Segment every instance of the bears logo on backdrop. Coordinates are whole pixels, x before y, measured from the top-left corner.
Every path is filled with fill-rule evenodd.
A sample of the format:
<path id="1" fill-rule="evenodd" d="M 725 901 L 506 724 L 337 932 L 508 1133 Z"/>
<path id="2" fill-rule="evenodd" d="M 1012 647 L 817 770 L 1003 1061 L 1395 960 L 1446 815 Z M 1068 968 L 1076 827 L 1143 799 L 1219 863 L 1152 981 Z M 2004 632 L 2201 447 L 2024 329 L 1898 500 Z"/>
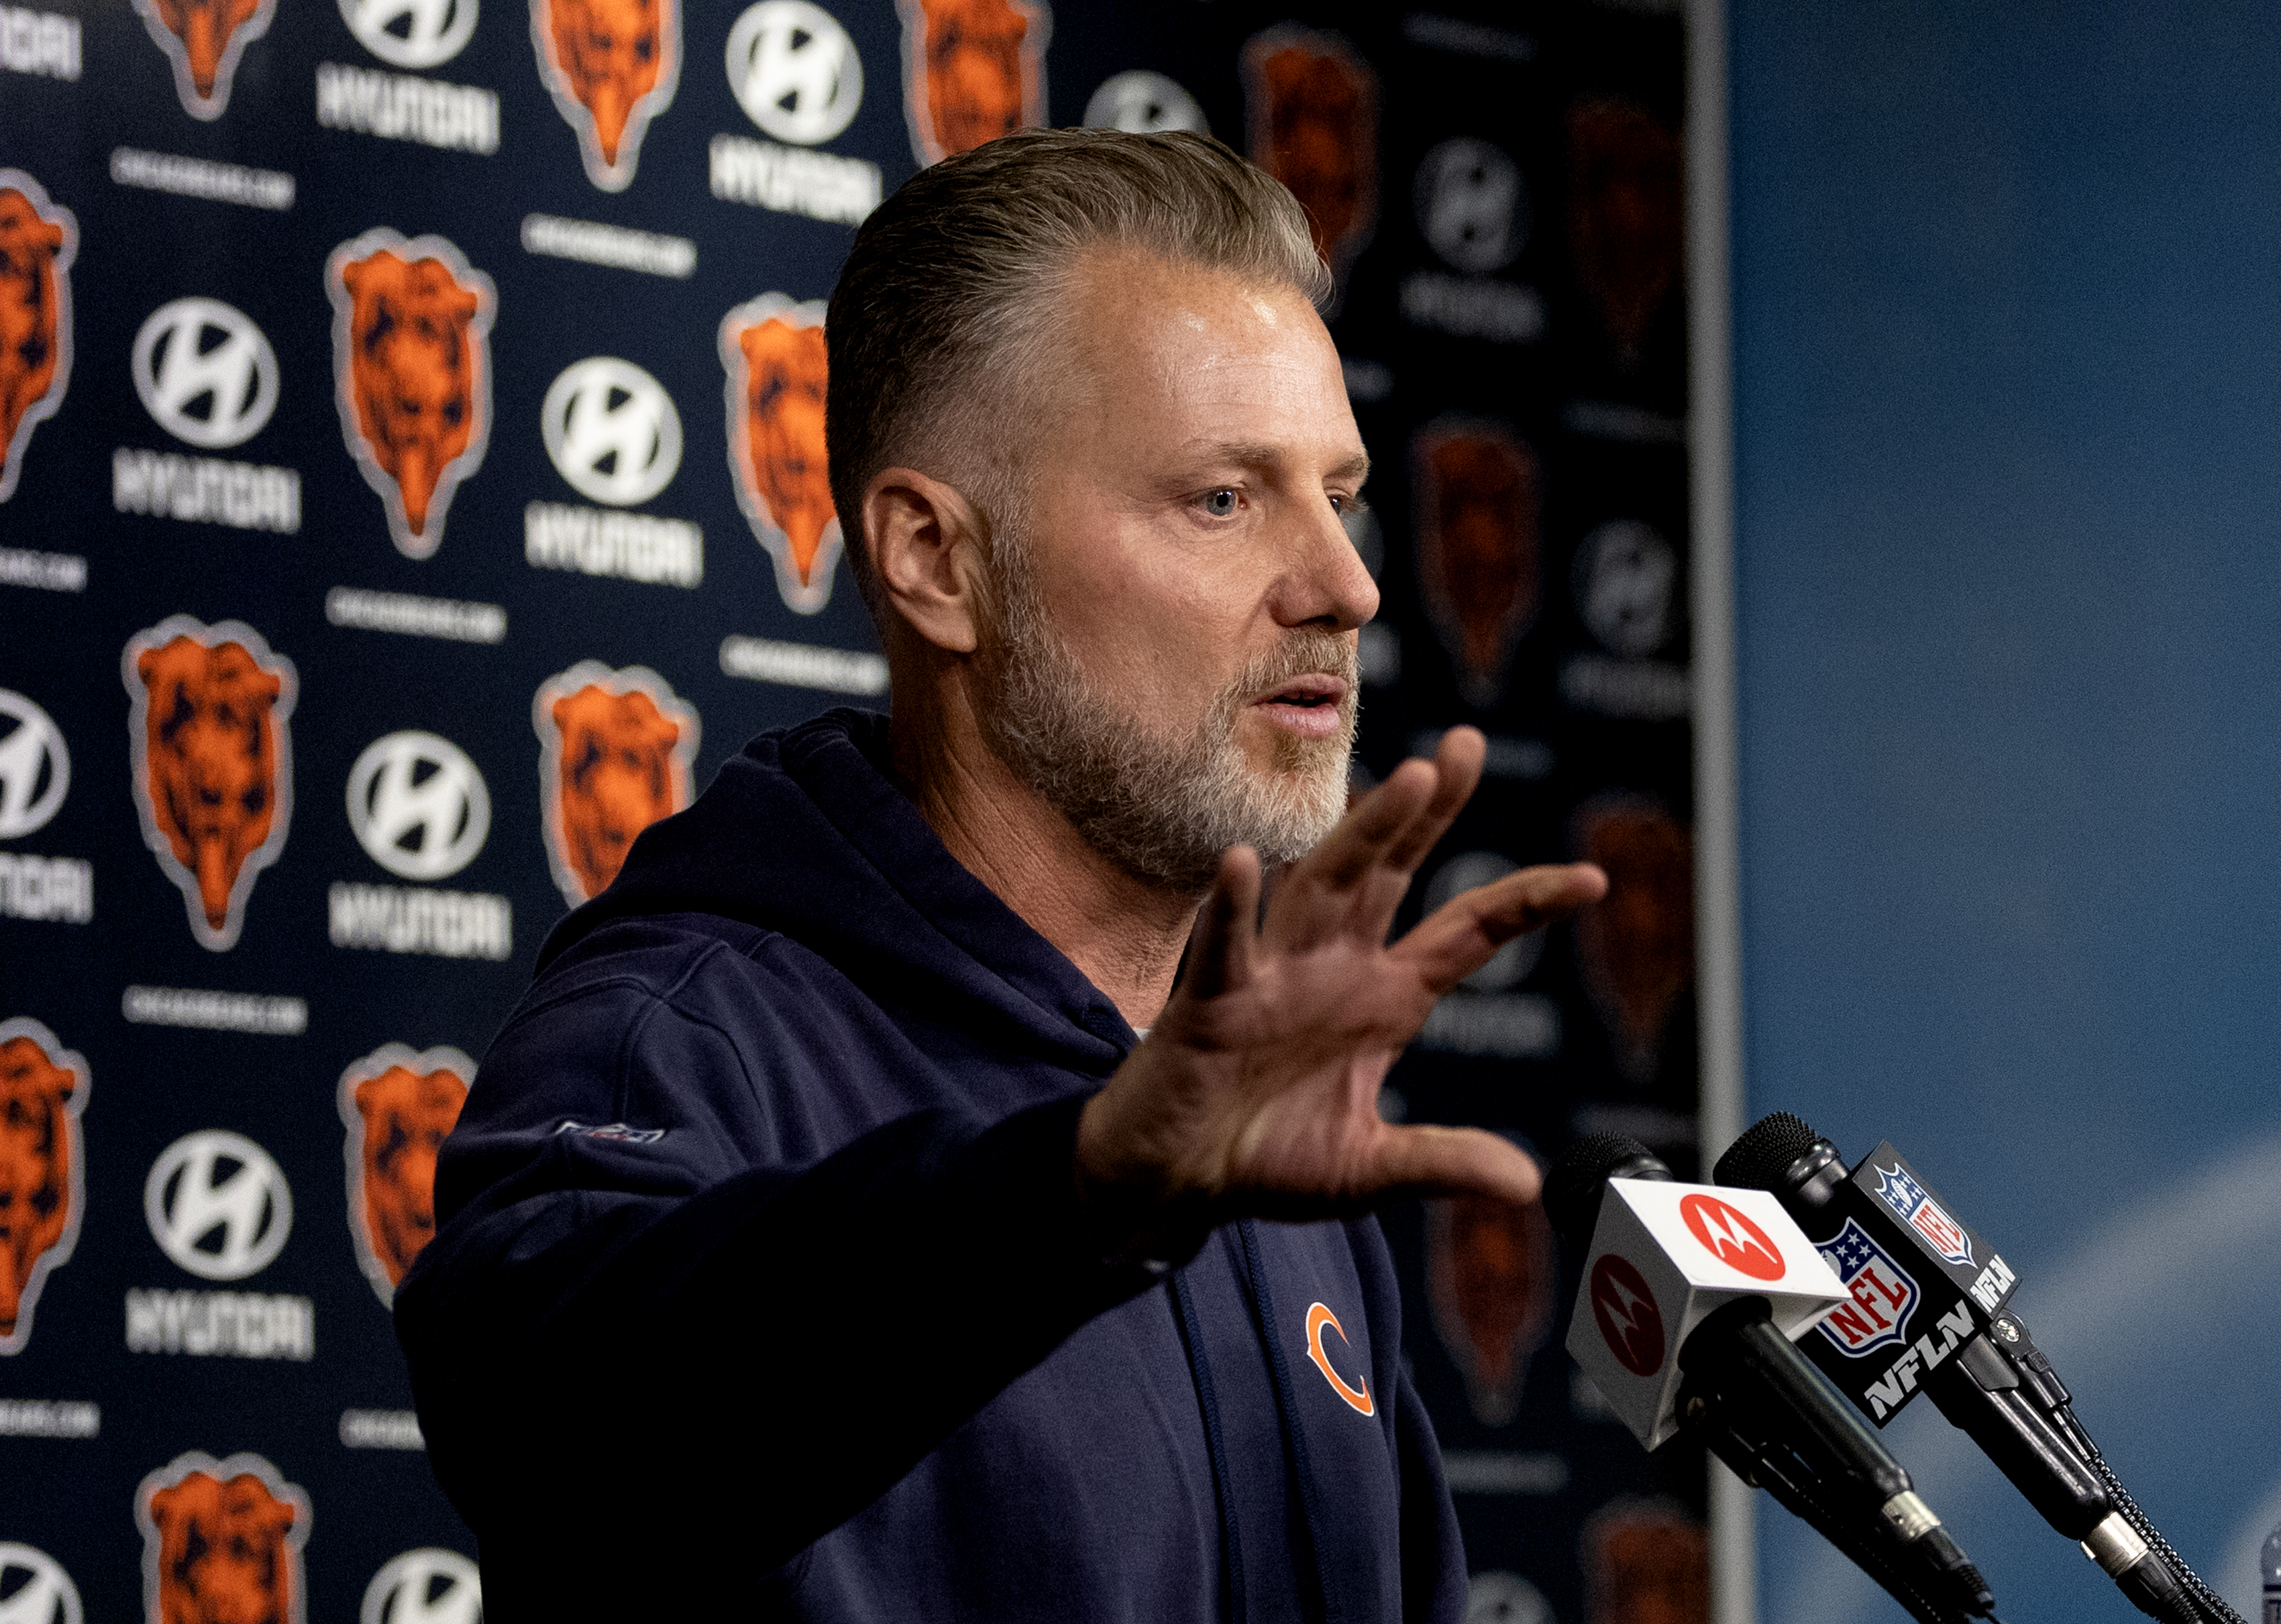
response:
<path id="1" fill-rule="evenodd" d="M 0 1021 L 0 1354 L 19 1353 L 29 1341 L 34 1311 L 50 1272 L 71 1258 L 83 1212 L 84 1174 L 80 1117 L 85 1108 L 90 1079 L 84 1058 L 64 1047 L 44 1025 L 24 1017 Z"/>
<path id="2" fill-rule="evenodd" d="M 1051 25 L 1050 9 L 1040 0 L 896 0 L 903 26 L 906 109 L 915 155 L 921 166 L 935 163 L 1022 128 L 1042 125 L 1046 120 L 1045 49 Z"/>
<path id="3" fill-rule="evenodd" d="M 298 686 L 294 666 L 251 629 L 234 620 L 210 626 L 180 614 L 130 638 L 122 656 L 122 675 L 132 699 L 130 740 L 137 808 L 146 841 L 184 894 L 194 936 L 208 949 L 224 951 L 236 943 L 254 878 L 282 851 L 291 811 L 290 718 Z"/>
<path id="4" fill-rule="evenodd" d="M 1515 644 L 1535 619 L 1538 606 L 1540 481 L 1536 454 L 1501 425 L 1447 417 L 1420 429 L 1412 444 L 1416 554 L 1425 601 L 1452 660 L 1460 692 L 1469 704 L 1486 708 L 1496 702 Z"/>
<path id="5" fill-rule="evenodd" d="M 312 1517 L 309 1498 L 298 1486 L 287 1483 L 271 1463 L 258 1455 L 239 1452 L 221 1461 L 193 1450 L 144 1477 L 135 1495 L 135 1514 L 144 1542 L 145 1610 L 149 1624 L 306 1624 L 302 1556 Z"/>
<path id="6" fill-rule="evenodd" d="M 1478 1420 L 1497 1427 L 1512 1421 L 1518 1411 L 1530 1354 L 1546 1339 L 1553 1319 L 1554 1274 L 1550 1229 L 1540 1204 L 1523 1206 L 1475 1195 L 1429 1203 L 1427 1256 L 1427 1286 L 1436 1331 L 1465 1378 L 1469 1401 Z"/>
<path id="7" fill-rule="evenodd" d="M 1681 280 L 1683 234 L 1681 148 L 1677 136 L 1643 107 L 1624 99 L 1594 98 L 1580 102 L 1569 113 L 1571 246 L 1579 277 L 1615 344 L 1619 363 L 1627 372 L 1638 367 L 1651 324 Z"/>
<path id="8" fill-rule="evenodd" d="M 1578 916 L 1575 935 L 1585 985 L 1611 1030 L 1618 1068 L 1635 1083 L 1651 1081 L 1658 1067 L 1665 1027 L 1674 1001 L 1694 978 L 1694 930 L 1691 837 L 1660 805 L 1641 798 L 1616 794 L 1589 801 L 1575 814 L 1574 843 L 1579 858 L 1599 865 L 1610 878 L 1609 894 Z"/>
<path id="9" fill-rule="evenodd" d="M 393 1291 L 435 1230 L 434 1182 L 437 1154 L 460 1113 L 476 1072 L 475 1063 L 463 1051 L 445 1046 L 418 1051 L 392 1042 L 349 1065 L 341 1077 L 337 1101 L 344 1128 L 350 1226 L 360 1266 L 384 1304 L 392 1303 Z"/>
<path id="10" fill-rule="evenodd" d="M 1376 73 L 1342 36 L 1283 24 L 1252 37 L 1241 56 L 1251 159 L 1290 189 L 1307 213 L 1318 251 L 1342 290 L 1348 270 L 1375 229 L 1378 205 L 1377 118 L 1379 94 Z"/>
<path id="11" fill-rule="evenodd" d="M 76 221 L 71 212 L 52 204 L 42 185 L 23 171 L 0 167 L 0 500 L 6 500 L 17 488 L 23 456 L 35 427 L 58 409 L 67 387 L 73 350 L 70 274 L 78 242 Z"/>
<path id="12" fill-rule="evenodd" d="M 820 611 L 829 599 L 844 532 L 831 499 L 824 429 L 828 363 L 823 299 L 797 303 L 773 292 L 739 305 L 723 318 L 717 348 L 727 375 L 726 401 L 729 458 L 738 503 L 775 564 L 777 585 L 785 605 L 804 615 Z"/>
<path id="13" fill-rule="evenodd" d="M 592 184 L 606 191 L 622 191 L 634 179 L 640 146 L 650 120 L 669 108 L 676 92 L 682 52 L 680 0 L 531 0 L 531 28 L 541 76 L 562 115 L 576 133 L 582 160 Z"/>
<path id="14" fill-rule="evenodd" d="M 572 907 L 599 893 L 615 878 L 634 839 L 648 824 L 685 808 L 692 799 L 692 772 L 700 734 L 699 717 L 656 673 L 639 666 L 617 670 L 589 659 L 541 684 L 533 700 L 533 724 L 542 742 L 543 833 L 555 880 Z"/>
<path id="15" fill-rule="evenodd" d="M 1708 1539 L 1703 1526 L 1674 1504 L 1623 1498 L 1601 1508 L 1587 1523 L 1581 1535 L 1591 1624 L 1707 1624 L 1710 1618 Z"/>
<path id="16" fill-rule="evenodd" d="M 133 0 L 152 40 L 166 55 L 172 66 L 177 93 L 185 112 L 201 120 L 219 120 L 228 106 L 236 72 L 246 46 L 267 32 L 274 15 L 277 0 Z"/>
<path id="17" fill-rule="evenodd" d="M 433 234 L 410 239 L 383 227 L 336 246 L 327 260 L 325 282 L 333 303 L 336 397 L 344 441 L 368 483 L 383 498 L 394 545 L 407 557 L 427 559 L 440 544 L 446 513 L 458 483 L 482 466 L 491 416 L 489 337 L 496 311 L 495 286 L 448 241 Z"/>

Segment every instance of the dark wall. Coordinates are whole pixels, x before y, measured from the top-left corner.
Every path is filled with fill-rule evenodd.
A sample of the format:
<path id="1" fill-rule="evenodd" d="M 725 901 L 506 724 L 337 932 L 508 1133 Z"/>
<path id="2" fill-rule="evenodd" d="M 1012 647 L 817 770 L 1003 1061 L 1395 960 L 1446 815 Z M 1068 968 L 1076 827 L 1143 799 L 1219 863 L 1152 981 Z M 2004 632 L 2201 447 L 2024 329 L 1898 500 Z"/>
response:
<path id="1" fill-rule="evenodd" d="M 551 920 L 611 874 L 632 831 L 681 804 L 746 738 L 838 702 L 879 703 L 885 669 L 835 549 L 821 476 L 819 311 L 857 218 L 924 159 L 1020 121 L 1199 122 L 1274 168 L 1309 202 L 1342 286 L 1333 323 L 1377 471 L 1357 533 L 1387 599 L 1366 639 L 1365 777 L 1457 721 L 1492 734 L 1490 777 L 1427 879 L 1443 893 L 1521 861 L 1595 855 L 1618 888 L 1580 927 L 1519 944 L 1445 1003 L 1392 1082 L 1388 1110 L 1505 1129 L 1550 1156 L 1578 1130 L 1622 1126 L 1691 1164 L 1694 1100 L 1678 19 L 1654 7 L 1311 8 L 847 0 L 835 8 L 617 0 L 42 2 L 0 16 L 0 1198 L 41 1217 L 9 1229 L 0 1346 L 0 1605 L 69 1577 L 93 1617 L 156 1606 L 169 1530 L 215 1527 L 226 1479 L 326 1618 L 413 1596 L 430 1571 L 439 1610 L 468 1605 L 470 1537 L 429 1480 L 384 1304 L 420 1239 L 433 1151 Z M 1411 1290 L 1405 1342 L 1449 1450 L 1487 1617 L 1624 1619 L 1660 1594 L 1701 1616 L 1700 1463 L 1680 1450 L 1648 1462 L 1595 1408 L 1557 1349 L 1550 1240 L 1535 1216 L 1413 1203 L 1387 1216 Z M 622 49 L 563 58 L 568 22 Z"/>

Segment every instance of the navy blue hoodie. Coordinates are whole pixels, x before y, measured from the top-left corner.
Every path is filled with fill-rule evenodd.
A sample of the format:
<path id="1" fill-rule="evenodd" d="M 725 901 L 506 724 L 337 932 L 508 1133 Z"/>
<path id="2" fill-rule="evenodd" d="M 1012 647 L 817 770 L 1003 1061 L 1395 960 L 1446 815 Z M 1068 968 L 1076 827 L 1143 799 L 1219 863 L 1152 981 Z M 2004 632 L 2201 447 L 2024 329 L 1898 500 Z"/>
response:
<path id="1" fill-rule="evenodd" d="M 844 710 L 747 746 L 690 809 L 643 832 L 616 884 L 555 929 L 531 986 L 491 1048 L 437 1174 L 437 1233 L 400 1288 L 395 1311 L 436 1472 L 477 1535 L 492 1624 L 612 1618 L 860 1620 L 1453 1620 L 1464 1611 L 1463 1556 L 1430 1426 L 1402 1368 L 1397 1285 L 1376 1222 L 1228 1225 L 1170 1278 L 1102 1261 L 1083 1220 L 1072 1172 L 1077 1113 L 1137 1042 L 1109 999 L 948 854 L 890 776 L 885 719 Z"/>

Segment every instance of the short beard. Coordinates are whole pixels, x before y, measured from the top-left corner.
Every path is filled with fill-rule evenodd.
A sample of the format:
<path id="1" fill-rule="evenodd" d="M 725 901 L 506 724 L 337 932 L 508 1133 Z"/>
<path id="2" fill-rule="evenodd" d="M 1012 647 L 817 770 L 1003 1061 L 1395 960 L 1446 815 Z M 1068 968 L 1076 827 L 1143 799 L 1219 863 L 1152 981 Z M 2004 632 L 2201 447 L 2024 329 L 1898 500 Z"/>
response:
<path id="1" fill-rule="evenodd" d="M 1137 878 L 1197 893 L 1209 887 L 1226 847 L 1249 844 L 1267 864 L 1294 861 L 1318 845 L 1344 816 L 1357 708 L 1358 661 L 1352 639 L 1318 630 L 1299 630 L 1253 660 L 1215 699 L 1192 731 L 1167 736 L 1151 732 L 1095 691 L 1073 651 L 1046 616 L 1021 538 L 1004 526 L 994 537 L 976 666 L 980 725 L 989 744 L 1026 786 L 1064 816 L 1093 848 Z M 1246 705 L 1296 677 L 1320 672 L 1345 679 L 1338 734 L 1317 740 L 1279 731 L 1268 767 L 1256 770 L 1234 739 L 1237 721 Z"/>

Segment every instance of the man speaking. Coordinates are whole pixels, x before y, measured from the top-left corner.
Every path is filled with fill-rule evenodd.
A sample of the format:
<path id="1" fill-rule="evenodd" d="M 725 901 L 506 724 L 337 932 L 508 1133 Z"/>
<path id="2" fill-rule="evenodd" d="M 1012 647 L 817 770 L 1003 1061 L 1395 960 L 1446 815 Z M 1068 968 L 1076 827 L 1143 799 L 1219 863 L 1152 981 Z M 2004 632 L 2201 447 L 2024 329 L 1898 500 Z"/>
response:
<path id="1" fill-rule="evenodd" d="M 436 1471 L 477 1534 L 493 1624 L 608 1618 L 962 1620 L 1456 1620 L 1464 1607 L 1464 1561 L 1431 1428 L 1403 1371 L 1397 1285 L 1370 1206 L 1403 1191 L 1535 1197 L 1535 1168 L 1495 1135 L 1380 1121 L 1378 1085 L 1438 998 L 1509 940 L 1602 894 L 1593 868 L 1531 868 L 1458 898 L 1388 946 L 1410 878 L 1475 785 L 1484 744 L 1461 729 L 1347 810 L 1359 627 L 1377 596 L 1340 522 L 1368 466 L 1316 300 L 1327 282 L 1298 205 L 1280 185 L 1208 138 L 1068 130 L 1014 135 L 920 173 L 859 231 L 827 315 L 832 493 L 892 669 L 893 721 L 843 710 L 749 744 L 691 808 L 643 833 L 615 885 L 557 927 L 530 990 L 488 1054 L 437 1174 L 438 1232 L 398 1293 L 397 1314 Z"/>

